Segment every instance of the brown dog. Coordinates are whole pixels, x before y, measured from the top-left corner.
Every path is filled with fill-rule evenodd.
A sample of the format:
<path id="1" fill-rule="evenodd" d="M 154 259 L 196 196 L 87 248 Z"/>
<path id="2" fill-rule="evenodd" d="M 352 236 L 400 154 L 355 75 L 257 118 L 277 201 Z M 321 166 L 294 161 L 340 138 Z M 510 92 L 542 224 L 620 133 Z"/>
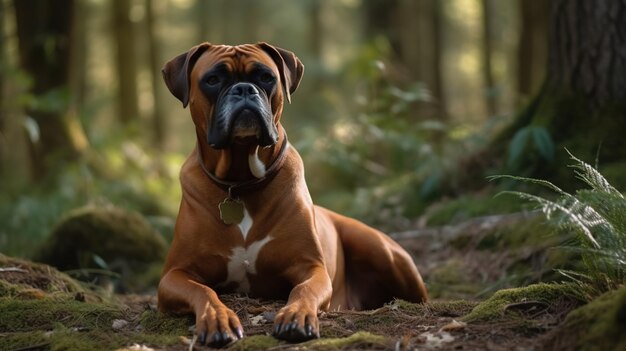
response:
<path id="1" fill-rule="evenodd" d="M 235 46 L 213 45 L 204 42 L 167 63 L 163 69 L 164 79 L 171 93 L 189 108 L 196 127 L 196 147 L 183 166 L 180 175 L 183 194 L 173 240 L 158 289 L 159 308 L 164 311 L 195 313 L 197 334 L 201 344 L 220 346 L 243 337 L 241 324 L 236 314 L 219 300 L 218 293 L 237 292 L 267 299 L 285 299 L 288 303 L 276 314 L 273 331 L 276 337 L 290 341 L 299 341 L 319 337 L 318 311 L 330 309 L 368 309 L 378 307 L 395 298 L 418 302 L 427 301 L 426 288 L 410 256 L 386 235 L 357 221 L 313 205 L 305 181 L 302 161 L 298 153 L 289 143 L 280 122 L 283 104 L 297 88 L 303 73 L 303 65 L 293 53 L 264 43 Z"/>

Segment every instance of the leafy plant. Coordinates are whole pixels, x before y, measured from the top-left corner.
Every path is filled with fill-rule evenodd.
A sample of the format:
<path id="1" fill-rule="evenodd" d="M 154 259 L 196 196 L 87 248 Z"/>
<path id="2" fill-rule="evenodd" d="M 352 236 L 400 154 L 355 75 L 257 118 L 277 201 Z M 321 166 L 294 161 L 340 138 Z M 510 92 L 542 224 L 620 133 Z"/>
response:
<path id="1" fill-rule="evenodd" d="M 343 113 L 327 127 L 328 132 L 321 135 L 318 131 L 308 130 L 296 146 L 302 154 L 308 174 L 316 175 L 307 179 L 314 200 L 318 203 L 343 213 L 363 219 L 372 224 L 390 229 L 406 228 L 410 220 L 422 212 L 427 204 L 437 198 L 449 187 L 451 170 L 457 167 L 459 157 L 467 155 L 470 133 L 459 126 L 453 126 L 427 115 L 422 107 L 436 102 L 427 86 L 423 82 L 394 80 L 392 69 L 388 69 L 389 63 L 390 47 L 386 41 L 375 41 L 369 45 L 365 45 L 345 68 L 348 84 L 345 89 L 347 96 L 334 100 L 334 109 Z"/>
<path id="2" fill-rule="evenodd" d="M 616 288 L 626 283 L 626 198 L 607 181 L 594 167 L 575 157 L 567 151 L 575 164 L 571 165 L 577 178 L 584 182 L 590 188 L 578 190 L 573 194 L 564 191 L 549 181 L 538 179 L 506 175 L 490 177 L 496 179 L 506 178 L 530 183 L 546 187 L 558 195 L 557 200 L 550 200 L 543 197 L 523 192 L 513 191 L 505 192 L 536 203 L 550 221 L 560 229 L 574 234 L 575 241 L 563 248 L 579 253 L 582 261 L 582 271 L 559 271 L 564 275 L 579 283 L 586 293 L 591 297 Z"/>
<path id="3" fill-rule="evenodd" d="M 541 159 L 548 162 L 552 162 L 554 158 L 554 143 L 547 129 L 543 127 L 530 125 L 532 126 L 526 126 L 515 133 L 509 145 L 507 163 L 509 167 L 513 167 L 521 162 L 523 156 L 528 149 L 532 147 L 539 155 Z"/>

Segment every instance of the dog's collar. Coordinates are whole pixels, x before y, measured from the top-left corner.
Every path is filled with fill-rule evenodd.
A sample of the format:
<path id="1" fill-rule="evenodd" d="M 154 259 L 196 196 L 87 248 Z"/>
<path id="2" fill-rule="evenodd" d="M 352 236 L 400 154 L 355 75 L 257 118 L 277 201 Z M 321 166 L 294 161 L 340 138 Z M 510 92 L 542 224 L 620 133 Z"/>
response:
<path id="1" fill-rule="evenodd" d="M 255 191 L 263 187 L 273 179 L 283 165 L 286 158 L 286 153 L 288 142 L 287 136 L 285 132 L 281 147 L 277 156 L 266 170 L 264 177 L 243 182 L 233 182 L 222 180 L 209 171 L 203 161 L 203 160 L 199 146 L 198 148 L 197 157 L 203 171 L 216 185 L 228 193 L 229 198 L 233 199 L 237 199 L 243 194 Z"/>

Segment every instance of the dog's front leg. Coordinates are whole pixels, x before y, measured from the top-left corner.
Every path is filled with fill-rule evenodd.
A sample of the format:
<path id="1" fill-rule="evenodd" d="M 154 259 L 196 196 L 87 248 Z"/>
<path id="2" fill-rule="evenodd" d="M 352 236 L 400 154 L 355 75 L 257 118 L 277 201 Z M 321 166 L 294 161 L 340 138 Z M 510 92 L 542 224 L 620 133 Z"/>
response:
<path id="1" fill-rule="evenodd" d="M 243 337 L 243 330 L 239 319 L 235 313 L 221 302 L 214 290 L 196 281 L 192 276 L 181 270 L 174 269 L 165 274 L 160 282 L 158 290 L 158 302 L 160 310 L 183 312 L 194 312 L 196 320 L 195 328 L 199 343 L 215 347 L 220 347 Z"/>
<path id="2" fill-rule="evenodd" d="M 294 283 L 294 287 L 289 296 L 287 304 L 277 313 L 274 323 L 274 335 L 278 338 L 293 342 L 299 342 L 314 338 L 319 337 L 319 324 L 317 314 L 319 309 L 327 309 L 329 304 L 332 293 L 332 285 L 331 280 L 325 268 L 321 265 L 315 265 L 307 269 L 299 266 L 288 269 L 286 273 Z"/>

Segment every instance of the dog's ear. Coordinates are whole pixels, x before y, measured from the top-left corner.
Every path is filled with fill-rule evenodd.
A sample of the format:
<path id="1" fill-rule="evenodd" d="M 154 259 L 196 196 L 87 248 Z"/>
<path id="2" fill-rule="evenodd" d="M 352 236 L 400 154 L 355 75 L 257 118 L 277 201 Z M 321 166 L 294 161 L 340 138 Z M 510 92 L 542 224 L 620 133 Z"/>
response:
<path id="1" fill-rule="evenodd" d="M 203 53 L 212 45 L 206 42 L 193 47 L 189 51 L 178 56 L 165 64 L 161 71 L 165 82 L 170 92 L 183 103 L 183 107 L 188 106 L 190 84 L 189 79 L 191 71 L 195 63 L 202 53 Z"/>
<path id="2" fill-rule="evenodd" d="M 276 47 L 273 46 L 264 42 L 256 44 L 271 57 L 279 69 L 281 82 L 282 83 L 286 98 L 289 103 L 291 102 L 290 96 L 297 88 L 303 75 L 304 67 L 302 63 L 293 52 Z"/>

